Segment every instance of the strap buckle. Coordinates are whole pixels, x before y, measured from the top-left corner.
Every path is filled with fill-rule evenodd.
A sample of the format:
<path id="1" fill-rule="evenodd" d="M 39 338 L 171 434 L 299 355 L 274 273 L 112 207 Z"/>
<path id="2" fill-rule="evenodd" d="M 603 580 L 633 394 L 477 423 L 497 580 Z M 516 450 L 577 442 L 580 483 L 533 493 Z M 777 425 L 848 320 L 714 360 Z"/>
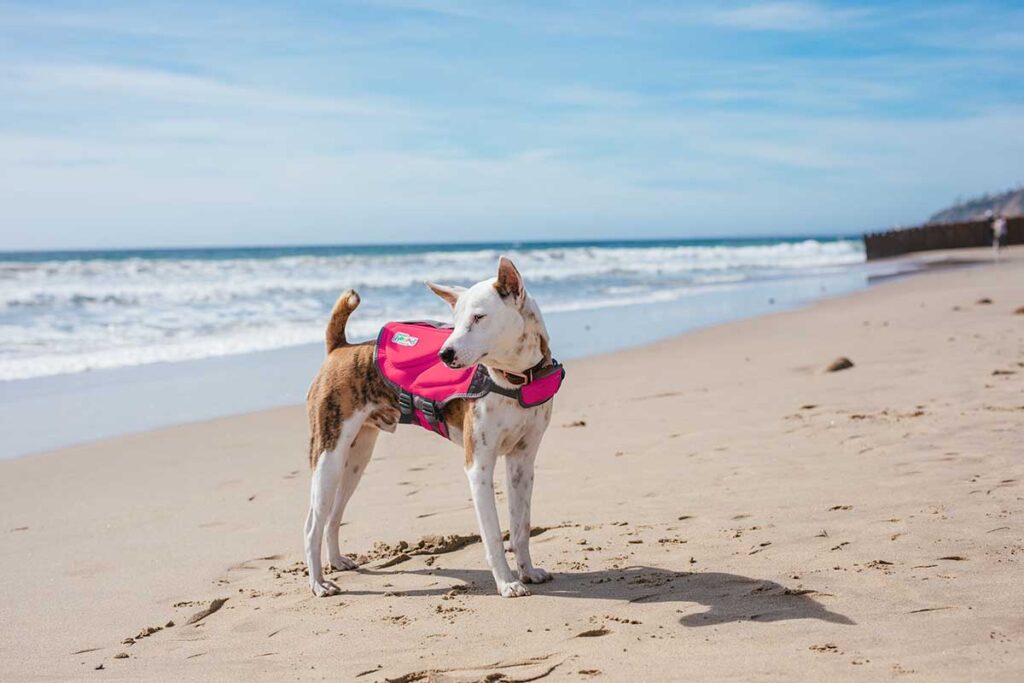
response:
<path id="1" fill-rule="evenodd" d="M 501 371 L 505 380 L 516 386 L 520 386 L 528 383 L 532 381 L 533 370 L 531 368 L 525 372 L 521 373 L 503 370 Z"/>
<path id="2" fill-rule="evenodd" d="M 404 391 L 400 391 L 398 397 L 399 410 L 403 417 L 411 418 L 414 412 L 414 401 L 413 396 L 409 393 Z"/>
<path id="3" fill-rule="evenodd" d="M 439 418 L 436 404 L 434 401 L 415 396 L 413 402 L 414 407 L 421 412 L 431 425 L 436 428 L 439 422 Z"/>

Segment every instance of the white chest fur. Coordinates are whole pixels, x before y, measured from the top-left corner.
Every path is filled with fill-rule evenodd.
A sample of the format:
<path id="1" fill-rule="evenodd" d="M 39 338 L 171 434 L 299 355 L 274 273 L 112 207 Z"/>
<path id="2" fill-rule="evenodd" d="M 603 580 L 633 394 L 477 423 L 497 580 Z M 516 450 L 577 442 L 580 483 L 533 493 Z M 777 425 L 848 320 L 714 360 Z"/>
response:
<path id="1" fill-rule="evenodd" d="M 513 399 L 493 393 L 473 401 L 470 408 L 473 412 L 474 450 L 485 449 L 494 449 L 496 455 L 509 455 L 520 443 L 538 443 L 550 421 L 553 401 L 531 408 L 524 408 Z M 449 439 L 455 444 L 461 447 L 464 443 L 464 435 L 461 429 L 452 427 L 449 431 Z"/>

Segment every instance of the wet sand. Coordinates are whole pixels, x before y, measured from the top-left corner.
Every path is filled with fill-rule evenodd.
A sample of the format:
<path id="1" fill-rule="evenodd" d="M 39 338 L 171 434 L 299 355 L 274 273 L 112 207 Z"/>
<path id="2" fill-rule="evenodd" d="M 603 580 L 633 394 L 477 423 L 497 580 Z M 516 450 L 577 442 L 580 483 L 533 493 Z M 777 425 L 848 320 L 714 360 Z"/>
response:
<path id="1" fill-rule="evenodd" d="M 534 561 L 557 575 L 527 598 L 504 600 L 495 594 L 479 543 L 459 450 L 434 436 L 411 428 L 383 438 L 342 525 L 342 547 L 363 562 L 359 570 L 332 574 L 345 593 L 324 600 L 311 597 L 303 570 L 301 530 L 308 496 L 304 410 L 292 407 L 176 427 L 0 462 L 0 679 L 138 678 L 400 680 L 827 680 L 1020 680 L 1024 673 L 1024 487 L 1024 311 L 1024 250 L 1014 249 L 998 264 L 927 273 L 798 310 L 718 326 L 642 348 L 573 362 L 541 453 L 534 502 Z M 831 374 L 821 369 L 842 355 L 854 366 Z"/>

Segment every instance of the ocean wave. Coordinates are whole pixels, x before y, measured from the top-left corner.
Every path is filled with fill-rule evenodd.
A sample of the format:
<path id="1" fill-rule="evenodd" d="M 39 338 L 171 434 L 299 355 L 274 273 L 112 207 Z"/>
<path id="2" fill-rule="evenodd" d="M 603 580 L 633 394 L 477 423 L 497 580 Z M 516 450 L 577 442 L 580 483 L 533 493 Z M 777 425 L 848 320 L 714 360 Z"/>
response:
<path id="1" fill-rule="evenodd" d="M 22 358 L 0 358 L 0 381 L 15 380 L 121 367 L 190 360 L 271 350 L 285 347 L 322 342 L 325 324 L 308 323 L 303 325 L 264 327 L 257 330 L 240 330 L 233 333 L 181 339 L 170 342 L 154 342 L 115 346 L 87 351 L 68 350 L 55 353 L 44 353 Z M 348 337 L 352 340 L 371 339 L 384 323 L 385 319 L 354 321 L 348 328 Z M 416 319 L 430 316 L 414 315 Z"/>
<path id="2" fill-rule="evenodd" d="M 300 256 L 265 259 L 146 261 L 142 259 L 46 261 L 26 270 L 24 264 L 0 261 L 0 307 L 43 308 L 58 306 L 141 306 L 156 302 L 172 304 L 220 304 L 252 297 L 321 295 L 353 288 L 362 290 L 416 288 L 427 280 L 468 285 L 493 268 L 498 253 L 494 249 L 469 252 L 426 252 L 422 254 L 394 256 Z M 810 239 L 802 242 L 743 246 L 610 247 L 583 247 L 509 252 L 531 283 L 547 284 L 612 276 L 674 276 L 736 270 L 788 270 L 863 262 L 864 254 L 858 243 L 850 241 L 821 242 Z"/>
<path id="3" fill-rule="evenodd" d="M 443 316 L 447 310 L 423 289 L 424 280 L 469 285 L 493 270 L 499 251 L 491 248 L 446 250 L 429 248 L 395 253 L 309 253 L 228 258 L 186 257 L 80 258 L 33 260 L 0 259 L 0 381 L 160 362 L 168 362 L 252 352 L 319 341 L 334 298 L 346 288 L 362 291 L 364 304 L 353 323 L 352 335 L 370 337 L 385 320 Z M 508 250 L 547 312 L 553 313 L 662 302 L 739 283 L 847 268 L 865 261 L 861 243 L 849 240 L 804 240 L 758 244 L 670 245 L 578 245 Z"/>

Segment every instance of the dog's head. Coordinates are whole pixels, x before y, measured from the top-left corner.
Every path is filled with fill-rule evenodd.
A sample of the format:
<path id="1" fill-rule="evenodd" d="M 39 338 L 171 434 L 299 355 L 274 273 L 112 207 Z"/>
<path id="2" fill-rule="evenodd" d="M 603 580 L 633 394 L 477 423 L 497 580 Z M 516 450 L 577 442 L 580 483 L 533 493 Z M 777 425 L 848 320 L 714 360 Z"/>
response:
<path id="1" fill-rule="evenodd" d="M 468 288 L 427 283 L 431 290 L 452 306 L 454 314 L 454 331 L 439 352 L 440 359 L 450 368 L 461 368 L 483 362 L 504 362 L 515 356 L 514 349 L 520 345 L 526 326 L 523 310 L 527 295 L 521 275 L 509 259 L 503 256 L 499 260 L 497 277 L 479 282 Z"/>

